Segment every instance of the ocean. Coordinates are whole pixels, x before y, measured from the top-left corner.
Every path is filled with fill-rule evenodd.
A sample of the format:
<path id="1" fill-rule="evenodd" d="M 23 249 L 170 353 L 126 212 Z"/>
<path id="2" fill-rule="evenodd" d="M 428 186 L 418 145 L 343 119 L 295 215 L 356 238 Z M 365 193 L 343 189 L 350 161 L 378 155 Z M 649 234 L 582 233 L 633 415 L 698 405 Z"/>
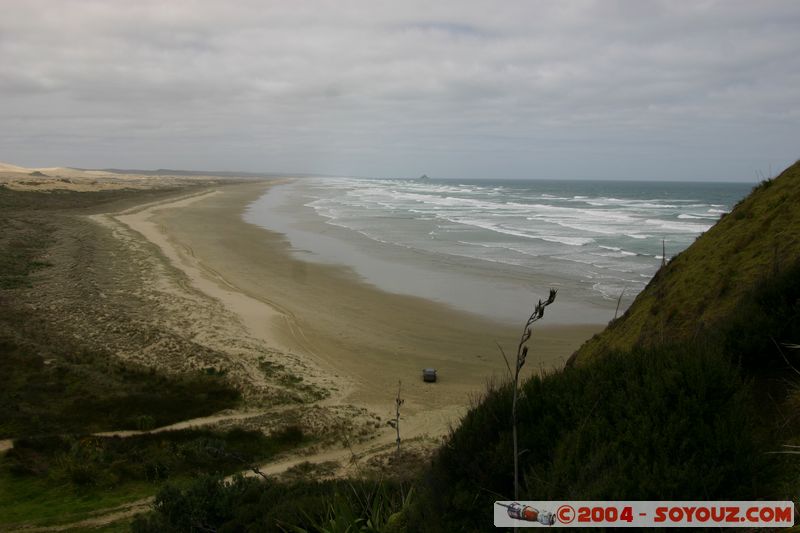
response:
<path id="1" fill-rule="evenodd" d="M 347 266 L 364 281 L 387 291 L 426 298 L 499 321 L 521 320 L 538 298 L 546 295 L 549 287 L 559 288 L 559 299 L 551 314 L 553 323 L 603 323 L 613 318 L 618 298 L 622 295 L 621 313 L 643 289 L 661 264 L 662 242 L 668 259 L 686 248 L 751 190 L 754 184 L 611 181 L 497 180 L 399 180 L 343 178 L 302 178 L 274 187 L 248 207 L 244 220 L 284 234 L 299 258 Z"/>

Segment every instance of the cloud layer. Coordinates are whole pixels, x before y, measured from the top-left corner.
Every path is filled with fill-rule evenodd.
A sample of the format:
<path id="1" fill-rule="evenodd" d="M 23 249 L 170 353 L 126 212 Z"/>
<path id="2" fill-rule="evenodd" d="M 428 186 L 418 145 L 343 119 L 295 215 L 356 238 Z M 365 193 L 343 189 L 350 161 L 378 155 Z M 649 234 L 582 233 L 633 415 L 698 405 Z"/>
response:
<path id="1" fill-rule="evenodd" d="M 142 1 L 127 3 L 104 0 L 13 0 L 4 2 L 0 33 L 0 159 L 20 164 L 283 171 L 382 176 L 501 177 L 719 179 L 750 179 L 800 158 L 800 3 L 792 1 L 657 1 L 473 2 Z"/>

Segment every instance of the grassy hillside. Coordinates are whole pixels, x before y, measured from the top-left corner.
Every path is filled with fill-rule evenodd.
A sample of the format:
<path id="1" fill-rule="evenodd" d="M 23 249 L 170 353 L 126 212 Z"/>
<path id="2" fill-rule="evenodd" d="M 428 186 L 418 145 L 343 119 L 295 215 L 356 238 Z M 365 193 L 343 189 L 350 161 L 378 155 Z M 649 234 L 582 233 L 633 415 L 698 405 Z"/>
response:
<path id="1" fill-rule="evenodd" d="M 762 182 L 753 192 L 687 249 L 675 257 L 659 271 L 622 317 L 610 324 L 608 328 L 585 343 L 572 358 L 570 362 L 581 364 L 604 352 L 630 349 L 636 346 L 651 346 L 667 341 L 689 341 L 701 336 L 718 335 L 729 327 L 729 321 L 739 319 L 752 298 L 758 298 L 758 293 L 765 283 L 782 284 L 790 281 L 778 279 L 793 275 L 800 260 L 800 161 L 773 179 Z"/>
<path id="2" fill-rule="evenodd" d="M 746 499 L 784 493 L 774 485 L 777 462 L 763 453 L 771 447 L 757 427 L 752 391 L 733 366 L 715 352 L 682 346 L 613 354 L 567 370 L 529 380 L 521 388 L 519 439 L 520 446 L 521 500 L 615 500 Z M 489 391 L 480 404 L 471 410 L 438 453 L 420 489 L 421 504 L 411 518 L 421 531 L 490 531 L 493 501 L 513 498 L 513 458 L 510 417 L 512 388 L 507 384 Z"/>

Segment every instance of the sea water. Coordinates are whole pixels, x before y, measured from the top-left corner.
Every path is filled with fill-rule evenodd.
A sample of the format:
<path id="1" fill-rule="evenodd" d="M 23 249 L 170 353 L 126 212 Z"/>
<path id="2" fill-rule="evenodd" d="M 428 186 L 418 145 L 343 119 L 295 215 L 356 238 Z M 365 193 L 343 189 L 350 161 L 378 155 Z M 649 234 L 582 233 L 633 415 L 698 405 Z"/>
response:
<path id="1" fill-rule="evenodd" d="M 560 288 L 559 305 L 553 308 L 556 323 L 603 322 L 612 318 L 621 295 L 623 310 L 646 285 L 662 263 L 662 248 L 668 259 L 682 251 L 711 226 L 754 186 L 748 183 L 516 180 L 402 180 L 339 178 L 302 178 L 274 188 L 247 208 L 245 220 L 286 235 L 299 258 L 344 265 L 382 290 L 427 298 L 499 320 L 519 319 L 551 287 Z"/>

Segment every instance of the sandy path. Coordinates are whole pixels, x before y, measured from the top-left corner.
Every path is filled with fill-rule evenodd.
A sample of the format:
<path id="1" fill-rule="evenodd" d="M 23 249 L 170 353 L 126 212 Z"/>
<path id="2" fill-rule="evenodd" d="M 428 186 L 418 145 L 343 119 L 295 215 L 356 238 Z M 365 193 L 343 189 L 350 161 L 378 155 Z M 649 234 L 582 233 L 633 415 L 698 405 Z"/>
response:
<path id="1" fill-rule="evenodd" d="M 268 411 L 261 410 L 259 411 L 252 411 L 221 413 L 215 415 L 186 420 L 173 424 L 152 429 L 147 431 L 129 430 L 112 431 L 93 433 L 94 436 L 103 437 L 127 437 L 171 431 L 175 431 L 213 425 L 229 421 L 242 421 L 260 416 Z M 279 406 L 270 410 L 274 412 L 281 409 Z M 284 406 L 283 409 L 288 408 L 294 406 Z"/>
<path id="2" fill-rule="evenodd" d="M 246 420 L 263 414 L 267 411 L 254 411 L 222 413 L 216 415 L 186 420 L 173 424 L 152 429 L 147 431 L 129 430 L 110 431 L 93 433 L 92 436 L 103 437 L 128 437 L 152 433 L 156 433 L 201 427 L 217 424 L 221 422 L 237 420 Z M 3 453 L 13 448 L 13 439 L 4 439 L 0 441 L 0 453 Z M 288 408 L 293 406 L 286 406 L 283 408 Z"/>
<path id="3" fill-rule="evenodd" d="M 278 344 L 277 336 L 274 332 L 275 322 L 284 316 L 275 304 L 255 299 L 237 290 L 235 286 L 197 258 L 190 247 L 182 246 L 171 240 L 160 225 L 153 220 L 153 215 L 163 209 L 174 209 L 188 206 L 198 201 L 220 194 L 220 190 L 212 190 L 171 201 L 159 202 L 154 205 L 136 208 L 131 212 L 115 215 L 114 218 L 139 233 L 150 242 L 156 245 L 173 266 L 184 272 L 194 287 L 205 294 L 220 301 L 228 308 L 234 310 L 249 330 L 261 332 L 273 345 Z"/>

